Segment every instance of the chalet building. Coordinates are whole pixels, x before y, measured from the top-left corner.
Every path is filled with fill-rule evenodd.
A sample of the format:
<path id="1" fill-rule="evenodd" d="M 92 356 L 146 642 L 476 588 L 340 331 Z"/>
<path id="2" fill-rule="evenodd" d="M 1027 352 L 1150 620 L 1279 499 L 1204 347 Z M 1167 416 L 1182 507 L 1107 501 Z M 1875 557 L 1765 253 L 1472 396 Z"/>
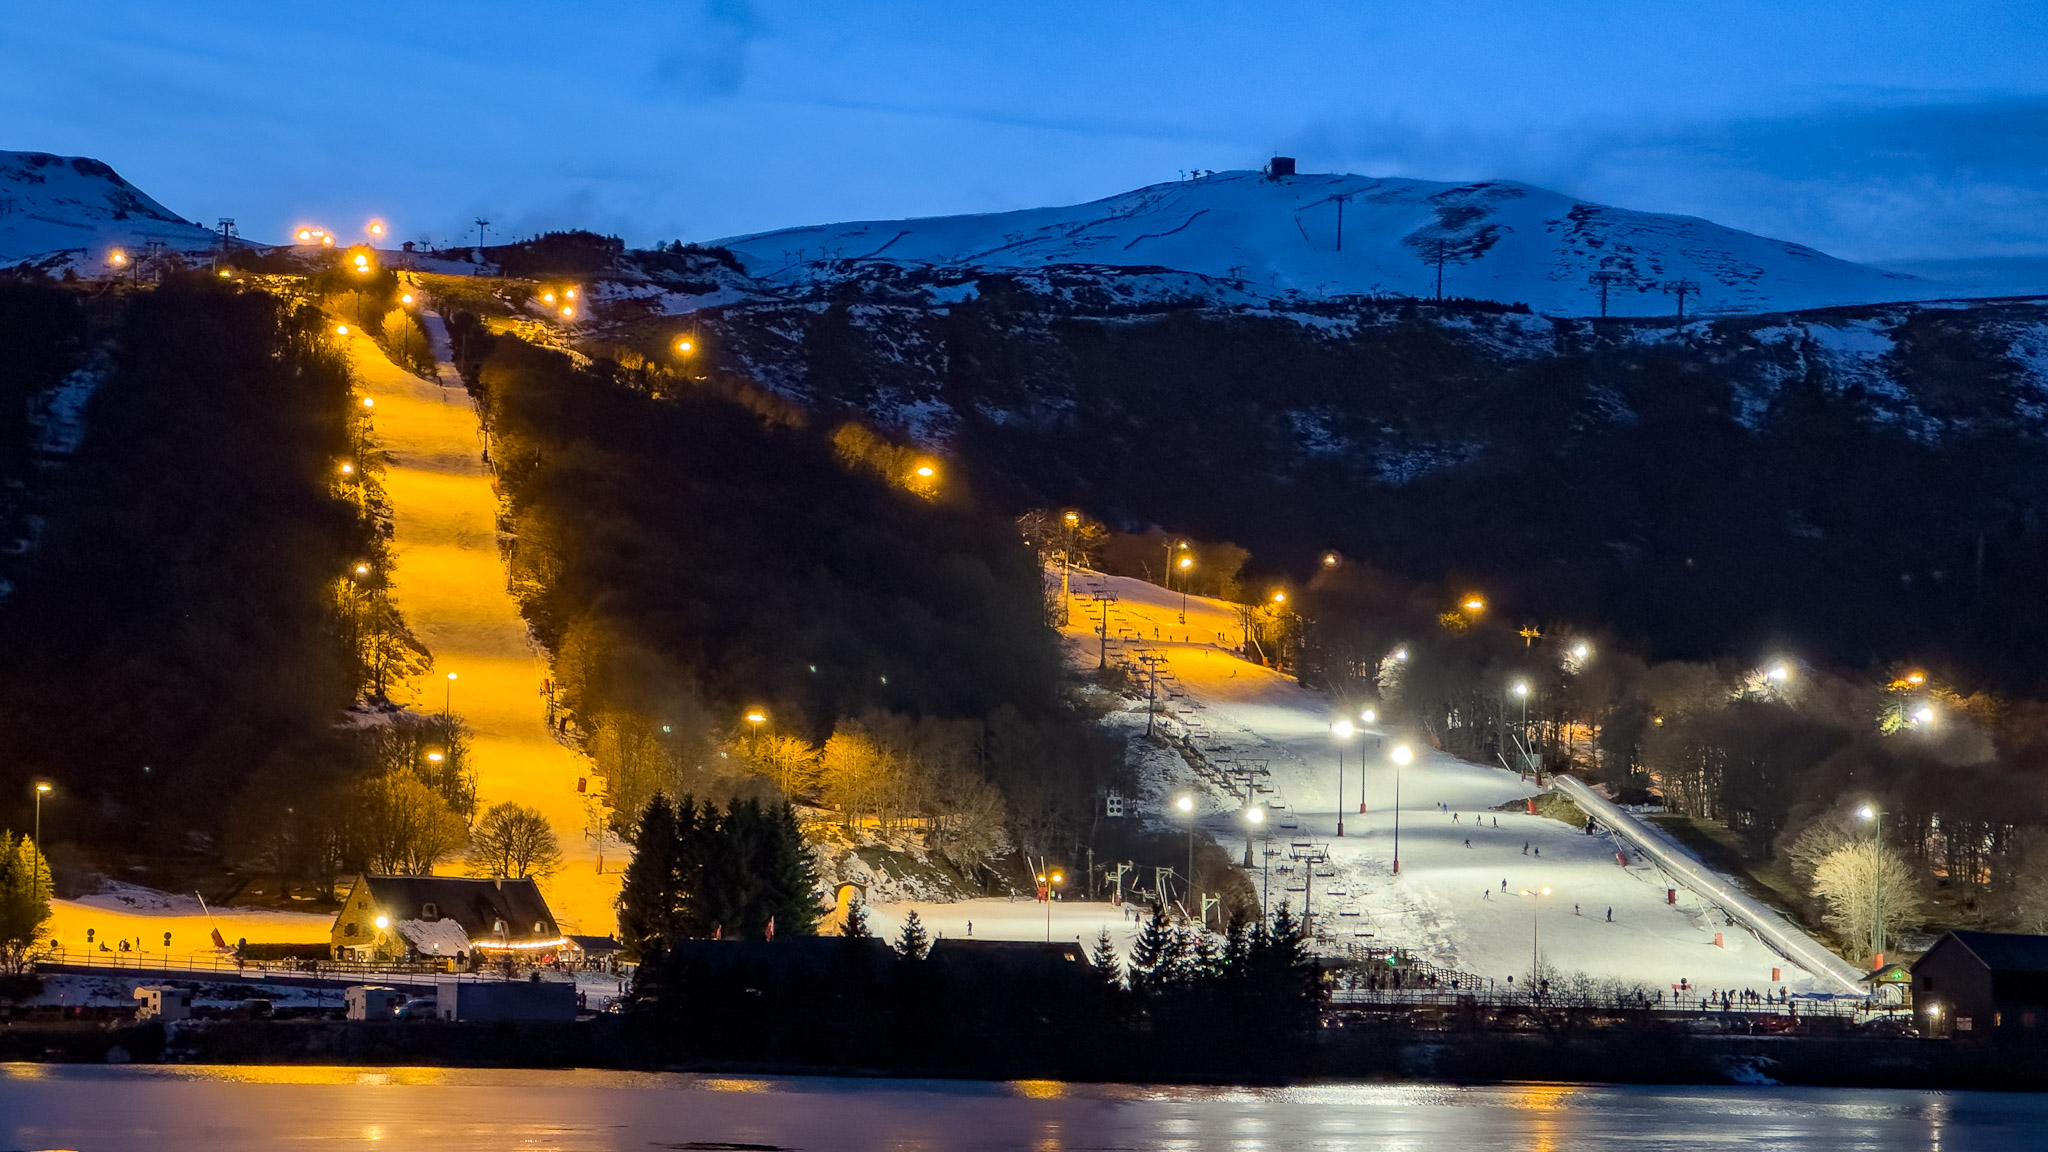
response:
<path id="1" fill-rule="evenodd" d="M 332 956 L 337 960 L 363 962 L 429 962 L 453 969 L 478 961 L 514 955 L 535 960 L 550 958 L 567 944 L 533 879 L 475 879 L 451 877 L 358 875 L 331 929 Z"/>
<path id="2" fill-rule="evenodd" d="M 1026 942 L 943 938 L 933 943 L 927 959 L 947 980 L 959 985 L 979 984 L 1013 988 L 1027 983 L 1077 987 L 1098 982 L 1102 977 L 1079 942 Z"/>
<path id="3" fill-rule="evenodd" d="M 1930 1036 L 1963 1037 L 2048 1028 L 2048 936 L 1952 931 L 1943 936 L 1911 966 L 1912 997 L 1921 1034 Z"/>

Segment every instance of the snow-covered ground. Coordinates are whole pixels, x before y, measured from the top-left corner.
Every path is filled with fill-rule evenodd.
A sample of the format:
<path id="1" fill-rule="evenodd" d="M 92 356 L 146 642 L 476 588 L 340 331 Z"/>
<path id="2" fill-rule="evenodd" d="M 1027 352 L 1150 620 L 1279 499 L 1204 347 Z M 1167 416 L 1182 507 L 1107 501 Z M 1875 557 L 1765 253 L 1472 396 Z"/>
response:
<path id="1" fill-rule="evenodd" d="M 1601 298 L 1589 275 L 1605 270 L 1625 278 L 1610 290 L 1609 311 L 1616 316 L 1671 315 L 1677 308 L 1668 284 L 1688 281 L 1687 313 L 1776 311 L 1951 295 L 1956 287 L 1843 261 L 1806 247 L 1738 231 L 1702 219 L 1604 206 L 1510 180 L 1464 184 L 1343 174 L 1302 174 L 1269 181 L 1259 172 L 1235 171 L 1147 187 L 1084 204 L 1000 213 L 804 226 L 716 241 L 740 256 L 750 274 L 781 285 L 839 279 L 869 260 L 918 267 L 1011 271 L 1060 266 L 1167 269 L 1198 274 L 1222 286 L 1269 295 L 1432 295 L 1438 271 L 1428 254 L 1439 240 L 1452 252 L 1442 271 L 1443 294 L 1524 303 L 1541 314 L 1598 315 Z"/>
<path id="2" fill-rule="evenodd" d="M 1617 864 L 1618 841 L 1543 817 L 1494 809 L 1537 792 L 1514 773 L 1464 762 L 1433 750 L 1412 734 L 1373 724 L 1232 651 L 1240 635 L 1233 605 L 1187 597 L 1186 624 L 1180 623 L 1181 596 L 1143 581 L 1081 573 L 1074 580 L 1073 622 L 1066 633 L 1074 659 L 1092 668 L 1097 660 L 1098 592 L 1109 594 L 1109 659 L 1128 663 L 1141 654 L 1159 656 L 1171 732 L 1184 735 L 1222 774 L 1245 773 L 1265 789 L 1258 798 L 1272 809 L 1269 871 L 1252 878 L 1298 911 L 1311 896 L 1322 949 L 1402 948 L 1429 962 L 1497 980 L 1526 980 L 1535 946 L 1546 969 L 1667 987 L 1685 980 L 1696 987 L 1840 993 L 1840 984 L 1800 969 L 1636 853 Z M 1199 826 L 1236 854 L 1246 839 L 1245 797 L 1198 776 L 1176 757 L 1152 756 L 1136 817 L 1176 827 L 1171 801 L 1181 793 L 1194 795 Z M 1015 931 L 1016 938 L 1043 938 L 1042 905 L 1035 933 L 1027 916 L 976 921 L 976 935 Z M 1415 757 L 1400 773 L 1399 874 L 1393 874 L 1395 768 L 1389 753 L 1401 744 Z M 1330 727 L 1347 718 L 1359 731 L 1344 744 L 1343 837 L 1336 836 L 1339 811 L 1338 743 Z M 1092 936 L 1092 925 L 1066 908 L 1056 910 L 1055 937 Z M 1308 868 L 1291 857 L 1319 848 L 1329 853 L 1307 893 Z M 1517 894 L 1546 888 L 1552 895 L 1534 899 Z"/>
<path id="3" fill-rule="evenodd" d="M 86 275 L 109 270 L 108 257 L 117 248 L 130 258 L 139 257 L 150 242 L 160 243 L 173 251 L 205 251 L 217 241 L 208 228 L 180 218 L 120 177 L 112 168 L 96 160 L 39 153 L 0 151 L 0 266 L 62 255 Z"/>

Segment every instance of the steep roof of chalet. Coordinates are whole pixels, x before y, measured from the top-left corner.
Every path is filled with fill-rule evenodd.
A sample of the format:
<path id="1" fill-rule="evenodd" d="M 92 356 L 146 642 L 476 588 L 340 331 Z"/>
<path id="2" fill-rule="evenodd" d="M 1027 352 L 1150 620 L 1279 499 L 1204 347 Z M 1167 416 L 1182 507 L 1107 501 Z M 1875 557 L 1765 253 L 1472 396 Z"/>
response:
<path id="1" fill-rule="evenodd" d="M 554 918 L 532 878 L 494 880 L 452 877 L 363 875 L 373 905 L 395 920 L 454 920 L 473 942 L 482 945 L 552 941 L 561 937 Z M 427 905 L 434 906 L 435 917 L 426 916 Z M 501 921 L 506 925 L 502 934 L 494 926 Z"/>
<path id="2" fill-rule="evenodd" d="M 1981 932 L 1966 930 L 1955 930 L 1946 934 L 1944 939 L 1953 939 L 1993 971 L 2048 974 L 2048 936 Z M 1938 941 L 1926 954 L 1931 955 L 1942 943 Z"/>
<path id="3" fill-rule="evenodd" d="M 937 940 L 932 945 L 927 959 L 942 967 L 957 970 L 1002 972 L 1010 974 L 1045 973 L 1063 976 L 1093 968 L 1085 949 L 1077 942 L 1042 942 L 963 939 L 950 937 Z"/>

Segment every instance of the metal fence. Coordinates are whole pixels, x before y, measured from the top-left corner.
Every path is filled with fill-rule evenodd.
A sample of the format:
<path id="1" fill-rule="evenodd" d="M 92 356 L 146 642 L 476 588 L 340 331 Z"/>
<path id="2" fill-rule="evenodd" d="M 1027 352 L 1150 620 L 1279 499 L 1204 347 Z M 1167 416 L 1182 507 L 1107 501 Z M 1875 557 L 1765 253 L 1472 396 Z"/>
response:
<path id="1" fill-rule="evenodd" d="M 324 960 L 237 961 L 231 956 L 203 953 L 182 956 L 129 952 L 72 952 L 59 947 L 36 952 L 30 959 L 41 969 L 78 969 L 110 973 L 208 976 L 263 980 L 292 979 L 319 981 L 399 983 L 417 985 L 509 979 L 501 970 L 488 968 L 475 972 L 447 972 L 426 964 L 377 964 Z"/>

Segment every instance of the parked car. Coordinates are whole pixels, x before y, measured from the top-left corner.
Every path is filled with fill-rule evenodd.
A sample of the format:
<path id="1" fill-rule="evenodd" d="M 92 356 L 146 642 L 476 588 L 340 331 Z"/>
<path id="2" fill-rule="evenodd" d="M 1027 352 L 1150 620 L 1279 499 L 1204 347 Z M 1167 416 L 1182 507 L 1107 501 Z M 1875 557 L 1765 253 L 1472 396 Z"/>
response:
<path id="1" fill-rule="evenodd" d="M 433 1019 L 437 1016 L 438 1006 L 437 998 L 432 997 L 415 997 L 409 999 L 396 1009 L 395 1016 L 401 1020 L 414 1020 Z"/>

